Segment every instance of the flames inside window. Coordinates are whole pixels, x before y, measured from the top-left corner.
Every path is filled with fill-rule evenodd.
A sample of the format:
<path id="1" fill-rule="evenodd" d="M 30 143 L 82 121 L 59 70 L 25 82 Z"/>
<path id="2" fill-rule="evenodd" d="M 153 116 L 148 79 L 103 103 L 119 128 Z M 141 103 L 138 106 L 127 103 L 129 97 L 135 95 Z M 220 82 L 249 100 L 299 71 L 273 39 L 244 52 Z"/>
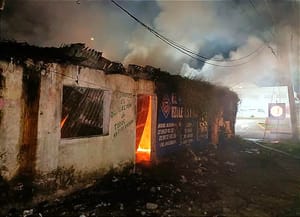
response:
<path id="1" fill-rule="evenodd" d="M 90 136 L 103 135 L 103 107 L 104 91 L 99 89 L 86 88 L 82 87 L 64 86 L 63 89 L 62 115 L 61 120 L 61 137 L 63 138 L 86 137 Z"/>
<path id="2" fill-rule="evenodd" d="M 152 116 L 151 109 L 152 111 L 151 104 L 151 96 L 144 96 L 142 95 L 138 97 L 137 113 L 137 117 L 136 142 L 136 162 L 150 161 L 151 149 L 151 122 Z"/>

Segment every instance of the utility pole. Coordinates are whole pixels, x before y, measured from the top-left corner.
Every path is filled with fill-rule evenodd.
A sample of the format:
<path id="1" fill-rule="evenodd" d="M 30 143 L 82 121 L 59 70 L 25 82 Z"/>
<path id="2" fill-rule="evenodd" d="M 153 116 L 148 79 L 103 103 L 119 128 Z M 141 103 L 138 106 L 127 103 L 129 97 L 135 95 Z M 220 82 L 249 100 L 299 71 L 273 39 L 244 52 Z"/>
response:
<path id="1" fill-rule="evenodd" d="M 282 39 L 278 36 L 277 44 L 278 42 L 278 53 L 279 69 L 280 73 L 284 73 L 284 84 L 287 85 L 288 91 L 289 104 L 290 112 L 290 117 L 292 132 L 292 139 L 295 141 L 299 141 L 299 137 L 298 120 L 295 102 L 294 92 L 292 80 L 292 76 L 290 64 L 291 47 L 289 42 L 290 40 L 287 36 L 281 37 L 284 39 Z"/>
<path id="2" fill-rule="evenodd" d="M 292 74 L 290 64 L 290 57 L 292 51 L 291 48 L 291 44 L 289 43 L 291 38 L 291 34 L 289 34 L 285 31 L 280 30 L 276 29 L 275 25 L 274 28 L 275 35 L 274 39 L 278 47 L 278 61 L 279 71 L 283 76 L 284 74 L 284 85 L 286 85 L 288 89 L 288 95 L 290 111 L 290 117 L 292 132 L 292 140 L 297 141 L 299 141 L 299 137 L 298 120 L 295 102 L 294 92 L 292 78 Z M 294 7 L 296 14 L 299 12 L 299 3 L 296 1 L 292 3 Z M 293 30 L 293 28 L 290 29 Z M 272 3 L 275 4 L 277 3 Z"/>
<path id="3" fill-rule="evenodd" d="M 294 11 L 296 15 L 296 22 L 292 24 L 297 26 L 291 28 L 290 38 L 286 38 L 286 44 L 285 48 L 287 49 L 287 54 L 285 58 L 287 58 L 284 62 L 287 66 L 287 72 L 288 78 L 287 76 L 288 93 L 289 97 L 290 113 L 292 132 L 292 138 L 295 142 L 300 140 L 299 135 L 299 115 L 296 106 L 295 102 L 294 89 L 295 84 L 294 83 L 299 81 L 297 79 L 293 82 L 293 74 L 291 66 L 295 66 L 298 62 L 299 59 L 297 50 L 299 43 L 299 38 L 298 40 L 299 35 L 295 37 L 293 37 L 293 30 L 296 29 L 296 34 L 299 33 L 299 12 L 300 14 L 299 8 L 300 4 L 296 1 L 292 2 L 294 10 Z M 294 52 L 294 47 L 296 47 L 296 52 Z M 296 71 L 297 74 L 300 73 L 298 72 L 300 71 Z M 293 38 L 297 38 L 294 41 Z M 296 67 L 296 70 L 300 69 Z M 296 41 L 296 46 L 294 46 Z"/>

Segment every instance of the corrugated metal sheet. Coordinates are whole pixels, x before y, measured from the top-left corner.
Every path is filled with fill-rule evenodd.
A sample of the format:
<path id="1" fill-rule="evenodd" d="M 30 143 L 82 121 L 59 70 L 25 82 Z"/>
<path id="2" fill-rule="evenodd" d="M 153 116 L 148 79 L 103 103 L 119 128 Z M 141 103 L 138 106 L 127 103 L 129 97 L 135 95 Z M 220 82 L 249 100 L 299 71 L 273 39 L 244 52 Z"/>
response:
<path id="1" fill-rule="evenodd" d="M 79 87 L 63 86 L 63 104 L 62 108 L 61 131 L 61 138 L 85 137 L 90 136 L 99 135 L 103 134 L 103 105 L 104 91 L 99 89 L 95 89 Z"/>

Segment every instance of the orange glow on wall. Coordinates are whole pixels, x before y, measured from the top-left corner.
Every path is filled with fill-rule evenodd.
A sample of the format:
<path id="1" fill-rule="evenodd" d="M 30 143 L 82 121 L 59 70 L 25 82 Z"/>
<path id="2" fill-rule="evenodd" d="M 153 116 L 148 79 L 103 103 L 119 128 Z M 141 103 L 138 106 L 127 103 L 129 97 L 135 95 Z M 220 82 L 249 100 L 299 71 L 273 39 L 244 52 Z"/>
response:
<path id="1" fill-rule="evenodd" d="M 152 110 L 151 105 L 151 97 L 148 98 L 150 98 L 148 106 L 148 111 L 146 120 L 143 132 L 139 143 L 136 152 L 136 162 L 149 161 L 150 161 L 151 149 L 151 121 L 152 117 L 151 110 Z"/>

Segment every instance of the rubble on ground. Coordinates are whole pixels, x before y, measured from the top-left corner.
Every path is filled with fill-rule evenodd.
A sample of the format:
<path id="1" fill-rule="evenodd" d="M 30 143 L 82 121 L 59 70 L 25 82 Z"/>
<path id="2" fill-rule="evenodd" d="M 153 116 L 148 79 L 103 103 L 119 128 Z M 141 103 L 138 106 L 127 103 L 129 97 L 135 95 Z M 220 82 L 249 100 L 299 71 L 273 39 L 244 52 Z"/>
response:
<path id="1" fill-rule="evenodd" d="M 273 182 L 265 184 L 269 178 L 259 174 L 274 173 L 273 165 L 265 162 L 273 160 L 272 156 L 267 160 L 262 158 L 263 154 L 259 149 L 260 155 L 250 155 L 244 150 L 249 150 L 249 147 L 231 146 L 224 146 L 217 149 L 209 148 L 199 150 L 187 149 L 180 153 L 174 154 L 169 160 L 156 165 L 136 165 L 136 170 L 129 173 L 118 173 L 112 172 L 99 180 L 94 185 L 65 197 L 58 198 L 52 201 L 45 201 L 31 207 L 24 209 L 11 208 L 6 216 L 20 216 L 24 217 L 35 216 L 41 217 L 54 216 L 76 216 L 80 217 L 101 216 L 163 216 L 167 217 L 176 216 L 250 216 L 257 213 L 261 216 L 274 216 L 275 211 L 280 214 L 284 211 L 283 206 L 287 206 L 288 202 L 293 196 L 293 191 L 279 192 L 270 192 L 269 186 L 274 185 L 273 177 L 269 177 Z M 265 163 L 265 170 L 260 170 L 261 166 Z M 263 205 L 268 202 L 268 209 Z M 246 167 L 251 173 L 247 174 Z M 261 180 L 255 183 L 256 178 Z M 260 165 L 256 161 L 260 159 Z M 257 170 L 252 171 L 253 167 Z"/>

